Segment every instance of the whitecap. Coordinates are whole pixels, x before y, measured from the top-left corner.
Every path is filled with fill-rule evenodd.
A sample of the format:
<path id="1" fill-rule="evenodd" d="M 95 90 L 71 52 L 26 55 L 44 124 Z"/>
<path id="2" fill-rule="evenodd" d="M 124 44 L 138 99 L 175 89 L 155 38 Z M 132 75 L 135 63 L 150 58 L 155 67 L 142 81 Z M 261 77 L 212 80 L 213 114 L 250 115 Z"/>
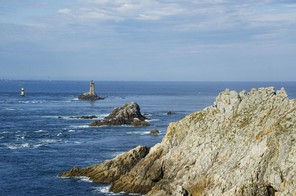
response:
<path id="1" fill-rule="evenodd" d="M 75 132 L 76 130 L 71 129 L 69 130 L 67 131 L 69 132 Z"/>
<path id="2" fill-rule="evenodd" d="M 44 144 L 50 144 L 59 142 L 61 140 L 49 139 L 43 139 L 40 141 Z"/>
<path id="3" fill-rule="evenodd" d="M 80 181 L 92 183 L 93 182 L 89 177 L 81 176 L 77 176 L 79 177 L 74 177 L 76 178 L 80 180 Z"/>
<path id="4" fill-rule="evenodd" d="M 58 133 L 57 136 L 58 137 L 62 135 L 64 133 Z"/>
<path id="5" fill-rule="evenodd" d="M 26 148 L 30 148 L 31 147 L 29 143 L 24 143 L 22 144 L 5 144 L 7 148 L 14 150 L 15 149 Z"/>
<path id="6" fill-rule="evenodd" d="M 104 193 L 106 195 L 119 195 L 121 194 L 109 192 L 109 190 L 111 186 L 112 185 L 109 185 L 105 186 L 95 187 L 95 190 L 94 188 L 93 192 L 98 193 Z"/>
<path id="7" fill-rule="evenodd" d="M 42 129 L 34 132 L 38 133 L 46 132 L 48 131 L 44 130 L 43 131 Z"/>
<path id="8" fill-rule="evenodd" d="M 150 131 L 143 131 L 145 132 L 139 131 L 129 131 L 131 132 L 127 132 L 127 134 L 131 134 L 142 135 L 149 135 L 150 133 Z"/>
<path id="9" fill-rule="evenodd" d="M 152 119 L 148 120 L 144 120 L 147 122 L 156 122 L 161 120 L 159 119 Z"/>
<path id="10" fill-rule="evenodd" d="M 92 126 L 87 125 L 73 125 L 70 127 L 75 128 L 88 128 Z"/>
<path id="11" fill-rule="evenodd" d="M 4 108 L 1 110 L 8 111 L 14 111 L 18 109 L 10 108 Z"/>

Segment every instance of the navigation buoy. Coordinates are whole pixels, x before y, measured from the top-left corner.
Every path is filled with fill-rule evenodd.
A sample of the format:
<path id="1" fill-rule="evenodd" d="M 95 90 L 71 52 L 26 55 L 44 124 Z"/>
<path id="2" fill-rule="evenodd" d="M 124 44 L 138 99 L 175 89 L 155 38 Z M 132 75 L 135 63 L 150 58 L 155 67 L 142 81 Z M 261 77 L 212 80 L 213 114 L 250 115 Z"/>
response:
<path id="1" fill-rule="evenodd" d="M 23 88 L 21 88 L 21 96 L 25 96 L 25 89 Z"/>

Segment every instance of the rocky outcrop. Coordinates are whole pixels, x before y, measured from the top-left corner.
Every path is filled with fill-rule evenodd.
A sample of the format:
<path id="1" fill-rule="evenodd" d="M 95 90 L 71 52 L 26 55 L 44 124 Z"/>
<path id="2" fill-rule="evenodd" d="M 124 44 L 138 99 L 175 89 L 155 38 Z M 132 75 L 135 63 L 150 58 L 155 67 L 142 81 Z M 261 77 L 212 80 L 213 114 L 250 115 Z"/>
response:
<path id="1" fill-rule="evenodd" d="M 102 163 L 79 169 L 77 167 L 73 167 L 70 171 L 62 173 L 58 176 L 63 177 L 67 177 L 69 178 L 83 176 L 89 177 L 92 181 L 97 182 L 108 183 L 112 182 L 116 180 L 121 176 L 128 172 L 137 163 L 148 154 L 149 150 L 147 147 L 143 146 L 139 146 L 121 155 L 119 155 L 113 159 L 112 160 L 108 160 Z"/>
<path id="2" fill-rule="evenodd" d="M 94 115 L 91 115 L 87 116 L 72 116 L 68 118 L 79 119 L 91 119 L 98 118 L 98 117 Z"/>
<path id="3" fill-rule="evenodd" d="M 150 134 L 153 135 L 157 135 L 161 132 L 159 130 L 155 129 L 154 129 L 150 131 Z"/>
<path id="4" fill-rule="evenodd" d="M 147 119 L 141 114 L 139 105 L 135 102 L 131 102 L 131 103 L 126 104 L 120 108 L 115 108 L 111 114 L 106 117 L 102 120 L 97 120 L 92 122 L 90 126 L 101 126 L 105 125 L 110 126 L 122 125 L 141 126 L 146 126 L 150 125 L 145 121 Z"/>
<path id="5" fill-rule="evenodd" d="M 130 170 L 113 181 L 110 191 L 117 192 L 136 192 L 150 196 L 181 195 L 269 195 L 296 195 L 296 189 L 296 100 L 289 100 L 284 88 L 277 91 L 272 88 L 253 89 L 249 92 L 243 91 L 239 93 L 234 91 L 226 90 L 219 94 L 214 105 L 203 110 L 189 115 L 180 121 L 171 123 L 162 142 L 152 147 L 147 155 L 139 160 Z"/>
<path id="6" fill-rule="evenodd" d="M 93 101 L 104 99 L 104 98 L 101 97 L 94 93 L 95 94 L 87 92 L 85 93 L 84 93 L 78 96 L 78 99 L 82 100 Z"/>

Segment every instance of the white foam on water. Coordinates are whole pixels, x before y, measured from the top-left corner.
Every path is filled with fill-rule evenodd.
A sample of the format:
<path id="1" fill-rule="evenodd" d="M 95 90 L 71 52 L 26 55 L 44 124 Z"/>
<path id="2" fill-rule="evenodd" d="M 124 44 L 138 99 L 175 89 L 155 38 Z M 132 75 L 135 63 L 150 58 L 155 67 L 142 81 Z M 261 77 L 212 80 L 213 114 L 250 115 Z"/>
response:
<path id="1" fill-rule="evenodd" d="M 90 128 L 92 126 L 86 125 L 71 125 L 72 128 Z"/>
<path id="2" fill-rule="evenodd" d="M 8 111 L 14 111 L 18 109 L 10 108 L 4 108 L 1 110 Z"/>
<path id="3" fill-rule="evenodd" d="M 25 148 L 30 148 L 31 147 L 29 143 L 24 143 L 22 144 L 5 144 L 7 148 L 12 149 L 10 150 Z"/>
<path id="4" fill-rule="evenodd" d="M 41 140 L 42 144 L 50 144 L 59 142 L 62 140 L 50 139 L 43 139 Z"/>
<path id="5" fill-rule="evenodd" d="M 34 132 L 39 133 L 47 132 L 49 131 L 43 130 L 39 130 Z"/>
<path id="6" fill-rule="evenodd" d="M 64 133 L 58 133 L 57 136 L 58 137 L 62 135 Z"/>
<path id="7" fill-rule="evenodd" d="M 127 193 L 123 192 L 117 193 L 109 192 L 109 190 L 111 186 L 112 185 L 105 185 L 107 186 L 94 187 L 96 188 L 92 191 L 95 193 L 105 193 L 103 194 L 112 196 L 121 195 L 140 195 L 142 194 L 134 193 Z"/>
<path id="8" fill-rule="evenodd" d="M 122 195 L 119 193 L 115 193 L 109 192 L 109 190 L 111 186 L 112 185 L 105 185 L 107 186 L 94 187 L 96 188 L 92 191 L 95 193 L 105 193 L 103 194 L 112 196 L 115 195 L 113 196 L 118 195 Z"/>
<path id="9" fill-rule="evenodd" d="M 91 178 L 83 176 L 77 176 L 79 177 L 74 177 L 76 178 L 80 180 L 80 181 L 92 183 L 93 181 L 89 179 Z"/>
<path id="10" fill-rule="evenodd" d="M 131 134 L 132 136 L 132 134 L 139 135 L 149 135 L 150 133 L 150 131 L 143 131 L 145 132 L 141 131 L 130 131 L 132 132 L 127 132 L 127 134 Z"/>
<path id="11" fill-rule="evenodd" d="M 147 122 L 156 122 L 161 120 L 159 119 L 152 119 L 148 120 L 144 120 Z"/>
<path id="12" fill-rule="evenodd" d="M 69 132 L 75 132 L 76 130 L 71 129 L 69 130 L 67 131 Z"/>

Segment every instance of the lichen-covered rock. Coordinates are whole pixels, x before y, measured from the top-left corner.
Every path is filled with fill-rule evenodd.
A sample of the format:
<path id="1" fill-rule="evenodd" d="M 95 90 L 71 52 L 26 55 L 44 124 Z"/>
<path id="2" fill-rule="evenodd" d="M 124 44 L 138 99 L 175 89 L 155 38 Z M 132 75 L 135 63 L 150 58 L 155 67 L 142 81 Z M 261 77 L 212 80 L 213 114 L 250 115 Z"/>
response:
<path id="1" fill-rule="evenodd" d="M 147 155 L 133 166 L 130 170 L 113 181 L 110 191 L 117 192 L 125 192 L 146 194 L 150 196 L 165 195 L 190 195 L 194 196 L 199 195 L 296 195 L 296 100 L 289 100 L 284 89 L 277 91 L 272 88 L 253 89 L 249 92 L 243 91 L 239 93 L 227 90 L 219 94 L 214 105 L 203 110 L 189 115 L 180 121 L 171 123 L 167 129 L 167 133 L 162 142 L 152 147 Z"/>
<path id="2" fill-rule="evenodd" d="M 105 126 L 103 125 L 111 126 L 122 125 L 141 126 L 146 126 L 150 125 L 145 121 L 147 119 L 141 114 L 139 105 L 135 102 L 131 102 L 131 103 L 126 104 L 120 108 L 115 108 L 111 114 L 106 117 L 102 120 L 97 120 L 92 122 L 90 126 Z"/>
<path id="3" fill-rule="evenodd" d="M 296 195 L 296 187 L 296 100 L 289 100 L 284 88 L 276 92 L 273 88 L 263 88 L 259 89 L 253 89 L 249 92 L 238 92 L 227 90 L 219 94 L 214 105 L 203 110 L 189 115 L 179 122 L 171 123 L 162 142 L 151 149 L 150 153 L 129 172 L 117 180 L 111 187 L 124 187 L 122 190 L 126 192 L 133 192 L 137 190 L 145 190 L 138 192 L 149 195 L 178 195 L 180 185 L 188 194 L 197 195 L 272 195 L 276 193 L 280 195 Z M 152 157 L 157 155 L 159 151 L 163 152 L 157 159 L 157 163 L 143 168 L 142 162 L 156 162 Z M 132 182 L 128 181 L 125 186 L 124 179 L 138 179 Z M 154 175 L 157 170 L 160 175 Z M 121 191 L 117 188 L 116 192 Z"/>
<path id="4" fill-rule="evenodd" d="M 96 164 L 91 166 L 79 169 L 77 167 L 73 167 L 70 171 L 61 173 L 59 176 L 62 177 L 70 177 L 68 178 L 83 176 L 89 177 L 91 180 L 95 182 L 108 183 L 112 182 L 116 180 L 121 176 L 128 172 L 131 168 L 147 155 L 150 149 L 144 146 L 139 146 L 123 154 L 119 155 L 113 159 L 112 160 L 108 160 L 100 164 Z"/>

